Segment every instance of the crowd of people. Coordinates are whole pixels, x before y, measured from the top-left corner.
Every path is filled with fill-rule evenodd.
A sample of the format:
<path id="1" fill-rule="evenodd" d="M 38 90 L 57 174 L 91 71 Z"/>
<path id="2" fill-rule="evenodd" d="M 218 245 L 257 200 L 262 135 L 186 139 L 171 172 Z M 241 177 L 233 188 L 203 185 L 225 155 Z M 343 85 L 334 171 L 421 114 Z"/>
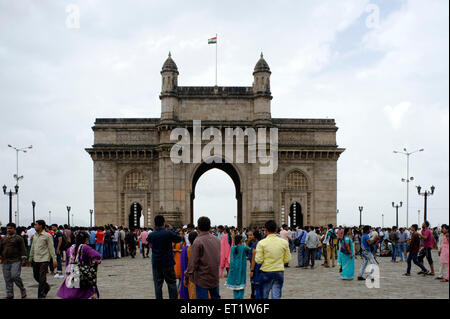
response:
<path id="1" fill-rule="evenodd" d="M 357 280 L 365 280 L 364 275 L 368 269 L 371 277 L 378 257 L 389 257 L 393 263 L 406 262 L 405 276 L 411 276 L 412 262 L 420 268 L 419 275 L 435 276 L 432 249 L 438 250 L 440 268 L 436 278 L 447 283 L 449 278 L 449 240 L 448 225 L 432 228 L 426 220 L 420 230 L 417 224 L 408 228 L 374 228 L 367 225 L 353 228 L 329 225 L 325 227 L 289 227 L 285 225 L 278 227 L 275 221 L 269 221 L 261 228 L 241 228 L 222 226 L 212 227 L 209 217 L 199 217 L 196 227 L 192 224 L 177 229 L 165 223 L 164 216 L 155 216 L 154 221 L 155 228 L 141 228 L 135 229 L 110 225 L 88 228 L 54 224 L 49 226 L 41 219 L 27 227 L 17 227 L 12 223 L 1 229 L 0 244 L 0 256 L 6 288 L 6 298 L 14 299 L 14 283 L 20 290 L 22 299 L 28 296 L 21 278 L 21 266 L 32 267 L 34 279 L 38 282 L 38 298 L 45 298 L 50 290 L 46 277 L 49 270 L 57 278 L 65 278 L 57 292 L 57 296 L 64 299 L 77 298 L 99 298 L 100 294 L 97 285 L 97 268 L 103 259 L 136 258 L 138 248 L 143 258 L 151 258 L 155 295 L 157 299 L 162 299 L 162 287 L 166 281 L 171 299 L 220 299 L 219 279 L 226 277 L 225 287 L 232 290 L 235 299 L 243 299 L 249 278 L 252 299 L 282 298 L 285 268 L 289 267 L 292 252 L 297 252 L 297 269 L 317 268 L 316 263 L 323 260 L 321 266 L 328 268 L 337 266 L 342 280 L 353 280 L 355 276 L 355 259 L 361 258 L 362 262 L 357 276 Z M 429 270 L 423 265 L 426 258 Z"/>

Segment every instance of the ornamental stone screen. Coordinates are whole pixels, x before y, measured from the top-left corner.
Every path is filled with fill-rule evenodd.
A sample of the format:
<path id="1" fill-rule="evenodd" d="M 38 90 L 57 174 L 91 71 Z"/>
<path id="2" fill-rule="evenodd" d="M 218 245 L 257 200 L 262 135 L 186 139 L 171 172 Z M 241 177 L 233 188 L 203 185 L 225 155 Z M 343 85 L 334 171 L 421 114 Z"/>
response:
<path id="1" fill-rule="evenodd" d="M 162 67 L 161 114 L 161 118 L 98 118 L 92 128 L 94 132 L 94 144 L 86 150 L 93 160 L 95 225 L 111 224 L 132 227 L 153 227 L 153 217 L 157 214 L 163 215 L 168 223 L 178 226 L 194 223 L 194 204 L 196 183 L 204 172 L 214 168 L 221 169 L 230 176 L 235 184 L 238 227 L 261 226 L 269 219 L 292 226 L 336 224 L 337 182 L 337 160 L 344 149 L 336 145 L 336 133 L 338 129 L 333 119 L 296 119 L 271 117 L 270 69 L 262 54 L 254 69 L 254 81 L 251 87 L 200 87 L 178 86 L 178 69 L 170 54 Z M 199 123 L 204 136 L 206 129 L 213 127 L 224 137 L 227 128 L 244 130 L 277 129 L 277 166 L 271 174 L 261 173 L 262 162 L 251 161 L 249 155 L 241 162 L 217 154 L 206 160 L 186 162 L 175 162 L 171 156 L 171 150 L 178 141 L 171 138 L 171 132 L 176 128 L 184 128 L 188 135 L 195 135 L 195 123 Z M 244 153 L 249 154 L 254 146 L 247 135 L 243 143 Z M 194 139 L 188 136 L 190 147 L 195 151 Z M 202 138 L 200 147 L 204 147 L 209 141 Z M 232 149 L 237 154 L 237 146 L 233 144 Z M 196 154 L 191 154 L 187 157 L 192 158 Z"/>

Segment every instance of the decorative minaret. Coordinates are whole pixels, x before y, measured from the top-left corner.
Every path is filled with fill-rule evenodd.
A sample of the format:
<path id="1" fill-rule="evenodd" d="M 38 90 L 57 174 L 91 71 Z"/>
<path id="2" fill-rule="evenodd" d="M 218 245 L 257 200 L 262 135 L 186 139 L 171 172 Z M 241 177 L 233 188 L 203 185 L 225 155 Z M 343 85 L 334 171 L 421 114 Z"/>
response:
<path id="1" fill-rule="evenodd" d="M 253 75 L 254 77 L 253 88 L 253 92 L 255 97 L 254 101 L 254 105 L 255 121 L 262 122 L 270 120 L 271 116 L 271 100 L 272 98 L 270 90 L 270 78 L 271 72 L 269 66 L 263 57 L 263 55 L 261 52 L 261 56 L 254 69 Z"/>
<path id="2" fill-rule="evenodd" d="M 168 57 L 163 65 L 161 73 L 162 77 L 162 88 L 160 96 L 161 102 L 161 120 L 172 120 L 175 116 L 174 112 L 177 101 L 176 92 L 177 94 L 178 80 L 178 74 L 179 74 L 177 66 L 174 61 L 171 57 L 170 51 Z"/>

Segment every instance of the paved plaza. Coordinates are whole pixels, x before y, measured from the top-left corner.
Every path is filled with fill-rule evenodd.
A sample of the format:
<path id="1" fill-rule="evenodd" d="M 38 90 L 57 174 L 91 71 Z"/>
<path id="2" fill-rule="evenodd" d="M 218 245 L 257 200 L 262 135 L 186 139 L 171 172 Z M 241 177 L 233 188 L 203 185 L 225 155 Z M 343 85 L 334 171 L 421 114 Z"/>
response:
<path id="1" fill-rule="evenodd" d="M 285 281 L 283 291 L 283 299 L 353 298 L 397 298 L 402 299 L 449 298 L 449 285 L 434 279 L 436 277 L 416 275 L 419 269 L 414 265 L 411 272 L 413 276 L 409 277 L 402 276 L 406 269 L 406 262 L 392 263 L 390 257 L 377 257 L 380 267 L 380 288 L 367 288 L 365 282 L 356 280 L 357 272 L 361 263 L 361 258 L 357 259 L 355 265 L 355 280 L 351 281 L 341 280 L 338 271 L 338 267 L 332 268 L 325 268 L 319 265 L 324 261 L 316 261 L 315 269 L 306 270 L 295 268 L 297 257 L 297 253 L 292 253 L 293 259 L 285 272 Z M 150 260 L 137 256 L 134 260 L 129 257 L 115 260 L 104 260 L 98 269 L 98 283 L 101 298 L 120 299 L 154 299 L 154 290 Z M 22 272 L 22 277 L 28 293 L 28 298 L 37 298 L 37 283 L 33 280 L 31 267 L 23 267 Z M 47 299 L 55 299 L 57 290 L 64 279 L 55 279 L 50 273 L 47 280 L 51 286 L 51 290 L 48 295 Z M 232 291 L 224 287 L 225 279 L 221 279 L 220 286 L 220 293 L 222 298 L 233 299 Z M 0 298 L 5 297 L 5 286 L 2 274 L 0 281 Z M 433 250 L 433 258 L 436 264 L 436 272 L 439 266 L 437 252 Z M 168 298 L 167 286 L 165 284 L 163 290 L 164 298 Z M 20 292 L 15 286 L 15 298 L 20 298 Z M 245 294 L 247 300 L 250 296 L 249 284 Z M 426 261 L 424 265 L 428 268 Z"/>

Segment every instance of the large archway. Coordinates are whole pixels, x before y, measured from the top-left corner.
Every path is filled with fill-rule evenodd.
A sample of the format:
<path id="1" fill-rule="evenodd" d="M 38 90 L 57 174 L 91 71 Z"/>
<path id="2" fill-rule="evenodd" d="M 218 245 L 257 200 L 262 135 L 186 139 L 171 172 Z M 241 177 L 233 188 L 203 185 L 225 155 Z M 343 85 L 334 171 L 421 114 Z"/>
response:
<path id="1" fill-rule="evenodd" d="M 237 205 L 237 227 L 243 227 L 242 201 L 241 183 L 239 175 L 237 171 L 232 164 L 228 163 L 215 163 L 215 162 L 208 164 L 203 161 L 196 170 L 193 176 L 192 181 L 192 190 L 190 204 L 190 222 L 195 224 L 194 221 L 194 207 L 195 191 L 197 183 L 200 177 L 206 172 L 212 169 L 217 169 L 221 170 L 230 176 L 235 186 Z M 214 224 L 214 221 L 211 222 Z"/>

